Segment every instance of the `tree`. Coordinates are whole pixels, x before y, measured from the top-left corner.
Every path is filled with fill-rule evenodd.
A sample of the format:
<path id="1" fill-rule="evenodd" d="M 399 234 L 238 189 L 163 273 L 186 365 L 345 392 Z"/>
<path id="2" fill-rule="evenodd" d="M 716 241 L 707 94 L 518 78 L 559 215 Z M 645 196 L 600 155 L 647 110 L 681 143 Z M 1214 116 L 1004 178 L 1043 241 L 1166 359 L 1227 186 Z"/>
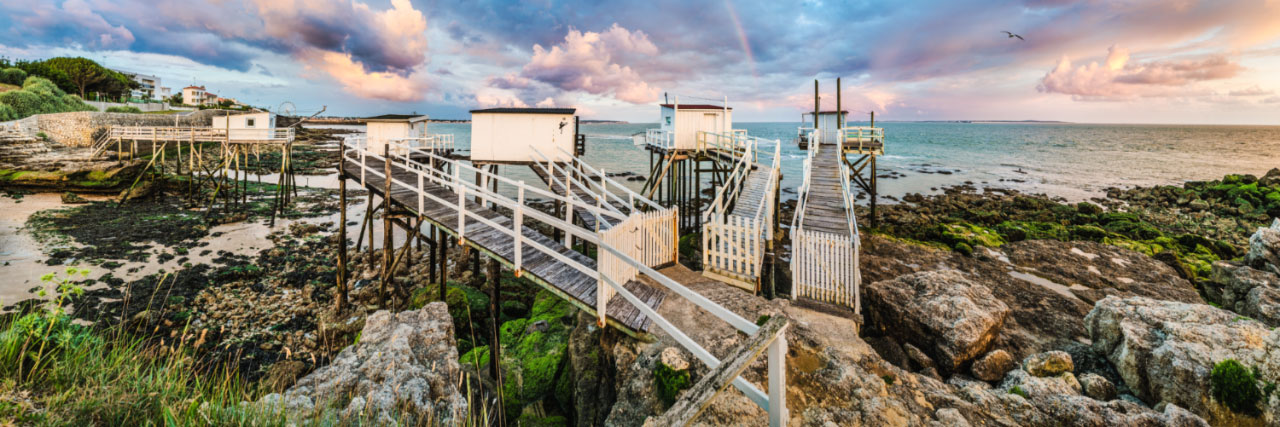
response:
<path id="1" fill-rule="evenodd" d="M 60 57 L 50 59 L 45 62 L 50 66 L 64 72 L 78 91 L 80 96 L 84 98 L 89 87 L 115 77 L 108 73 L 112 73 L 93 61 L 82 57 L 70 58 Z"/>
<path id="2" fill-rule="evenodd" d="M 175 105 L 175 106 L 183 104 L 183 98 L 181 93 L 177 93 L 167 98 L 167 102 L 171 105 Z"/>

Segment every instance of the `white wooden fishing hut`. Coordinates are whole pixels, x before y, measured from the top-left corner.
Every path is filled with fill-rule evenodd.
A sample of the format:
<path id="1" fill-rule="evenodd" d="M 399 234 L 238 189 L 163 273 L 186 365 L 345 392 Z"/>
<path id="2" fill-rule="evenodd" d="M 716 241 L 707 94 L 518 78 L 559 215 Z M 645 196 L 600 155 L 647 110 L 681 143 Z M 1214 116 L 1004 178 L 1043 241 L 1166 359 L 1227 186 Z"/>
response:
<path id="1" fill-rule="evenodd" d="M 567 162 L 584 151 L 584 140 L 578 131 L 578 119 L 573 108 L 490 108 L 471 110 L 471 162 L 478 164 L 525 164 L 545 162 Z"/>
<path id="2" fill-rule="evenodd" d="M 732 109 L 725 103 L 719 106 L 710 104 L 680 104 L 677 96 L 675 103 L 660 104 L 660 128 L 646 131 L 646 144 L 667 151 L 698 150 L 698 132 L 717 134 L 729 134 L 733 128 Z"/>
<path id="3" fill-rule="evenodd" d="M 411 147 L 416 149 L 429 150 L 452 151 L 453 147 L 453 137 L 449 134 L 429 134 L 428 129 L 428 123 L 429 117 L 425 115 L 401 114 L 386 114 L 365 118 L 367 148 L 379 154 L 389 146 Z"/>

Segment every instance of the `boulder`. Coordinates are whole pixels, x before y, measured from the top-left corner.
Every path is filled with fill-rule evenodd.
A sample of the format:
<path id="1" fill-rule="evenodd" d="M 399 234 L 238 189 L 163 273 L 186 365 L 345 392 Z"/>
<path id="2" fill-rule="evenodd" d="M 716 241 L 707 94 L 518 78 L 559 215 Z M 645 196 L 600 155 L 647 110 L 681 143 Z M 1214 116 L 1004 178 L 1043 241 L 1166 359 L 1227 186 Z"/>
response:
<path id="1" fill-rule="evenodd" d="M 1030 399 L 1044 398 L 1056 395 L 1079 395 L 1082 391 L 1082 386 L 1071 372 L 1065 372 L 1055 376 L 1036 376 L 1022 369 L 1016 369 L 1009 372 L 999 388 L 1005 392 L 1018 394 Z"/>
<path id="2" fill-rule="evenodd" d="M 1078 380 L 1083 388 L 1084 394 L 1097 400 L 1103 401 L 1107 401 L 1115 399 L 1117 395 L 1117 391 L 1115 385 L 1105 378 L 1099 375 L 1091 373 L 1087 373 L 1080 376 Z"/>
<path id="3" fill-rule="evenodd" d="M 283 393 L 273 393 L 262 398 L 258 403 L 273 410 L 282 408 L 291 420 L 300 420 L 333 417 L 377 420 L 377 424 L 398 423 L 407 424 L 428 423 L 448 425 L 465 423 L 469 403 L 457 388 L 461 381 L 461 371 L 454 339 L 452 321 L 445 303 L 434 302 L 420 309 L 393 314 L 388 311 L 378 311 L 367 318 L 359 343 L 343 349 L 328 366 L 322 367 L 298 380 L 296 384 Z M 332 414 L 325 408 L 344 408 L 340 414 Z M 323 424 L 333 423 L 340 420 L 324 420 Z"/>
<path id="4" fill-rule="evenodd" d="M 998 381 L 1005 377 L 1008 372 L 1016 367 L 1016 363 L 1012 356 L 1004 350 L 996 349 L 988 353 L 974 362 L 971 367 L 971 371 L 975 377 L 984 381 Z"/>
<path id="5" fill-rule="evenodd" d="M 1250 237 L 1248 250 L 1243 261 L 1255 268 L 1280 275 L 1280 218 L 1276 218 L 1269 228 L 1261 228 Z"/>
<path id="6" fill-rule="evenodd" d="M 1161 301 L 1140 297 L 1121 298 L 1109 297 L 1098 302 L 1085 320 L 1095 351 L 1105 355 L 1119 373 L 1125 384 L 1138 397 L 1149 404 L 1169 403 L 1187 408 L 1216 425 L 1280 424 L 1280 397 L 1265 402 L 1261 417 L 1250 417 L 1234 413 L 1211 397 L 1210 373 L 1214 365 L 1227 359 L 1234 359 L 1248 367 L 1256 367 L 1263 381 L 1280 382 L 1280 333 L 1259 322 L 1242 317 L 1235 313 L 1206 305 Z"/>
<path id="7" fill-rule="evenodd" d="M 660 355 L 660 361 L 669 367 L 674 370 L 685 370 L 689 368 L 689 363 L 678 348 L 674 347 L 668 347 L 663 349 Z"/>
<path id="8" fill-rule="evenodd" d="M 1218 261 L 1213 264 L 1211 280 L 1222 287 L 1217 293 L 1218 303 L 1223 307 L 1253 318 L 1273 326 L 1280 326 L 1280 275 L 1252 268 L 1248 265 L 1226 261 Z"/>
<path id="9" fill-rule="evenodd" d="M 1006 305 L 995 297 L 987 287 L 969 280 L 961 273 L 954 271 L 926 271 L 874 283 L 867 287 L 867 308 L 870 323 L 876 327 L 888 331 L 928 353 L 943 373 L 955 372 L 967 362 L 987 351 L 1003 325 L 1010 311 Z"/>
<path id="10" fill-rule="evenodd" d="M 1023 369 L 1034 376 L 1043 377 L 1057 376 L 1065 372 L 1071 372 L 1074 368 L 1072 357 L 1067 353 L 1063 351 L 1051 351 L 1028 356 L 1023 363 Z"/>
<path id="11" fill-rule="evenodd" d="M 1167 263 L 1133 250 L 1111 245 L 1088 241 L 1027 240 L 1013 243 L 1001 247 L 1011 263 L 1023 269 L 1030 269 L 1035 275 L 1058 285 L 1057 291 L 1068 293 L 1090 304 L 1109 295 L 1126 296 L 1144 296 L 1158 299 L 1188 302 L 1202 302 L 1195 286 Z"/>

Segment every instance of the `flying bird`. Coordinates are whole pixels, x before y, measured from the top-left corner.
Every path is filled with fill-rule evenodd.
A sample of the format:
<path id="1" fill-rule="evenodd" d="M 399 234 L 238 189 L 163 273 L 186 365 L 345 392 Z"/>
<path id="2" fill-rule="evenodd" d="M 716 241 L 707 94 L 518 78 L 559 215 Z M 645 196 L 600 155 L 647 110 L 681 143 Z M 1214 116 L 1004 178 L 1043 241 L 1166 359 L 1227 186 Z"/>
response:
<path id="1" fill-rule="evenodd" d="M 1009 36 L 1007 37 L 1010 38 L 1016 38 L 1020 40 L 1025 41 L 1025 39 L 1021 36 L 1008 31 L 1001 31 Z"/>

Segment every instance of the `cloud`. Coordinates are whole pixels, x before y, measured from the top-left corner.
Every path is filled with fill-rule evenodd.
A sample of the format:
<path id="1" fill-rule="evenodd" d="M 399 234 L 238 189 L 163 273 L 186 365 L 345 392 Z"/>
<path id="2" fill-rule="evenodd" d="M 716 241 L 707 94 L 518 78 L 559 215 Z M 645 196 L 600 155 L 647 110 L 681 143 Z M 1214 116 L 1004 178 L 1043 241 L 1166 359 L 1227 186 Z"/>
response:
<path id="1" fill-rule="evenodd" d="M 649 85 L 631 66 L 618 63 L 636 61 L 659 55 L 659 51 L 645 33 L 638 31 L 632 32 L 615 24 L 603 32 L 581 32 L 570 28 L 562 43 L 545 48 L 541 45 L 534 45 L 532 59 L 522 70 L 521 76 L 549 84 L 564 90 L 579 90 L 593 94 L 611 94 L 619 100 L 634 103 L 651 102 L 657 98 L 659 90 Z"/>
<path id="2" fill-rule="evenodd" d="M 318 52 L 304 58 L 308 69 L 318 69 L 326 73 L 340 84 L 346 92 L 361 97 L 403 102 L 418 101 L 423 99 L 429 87 L 421 76 L 415 74 L 407 76 L 387 71 L 367 71 L 365 67 L 349 55 L 336 52 Z"/>
<path id="3" fill-rule="evenodd" d="M 405 73 L 426 62 L 427 40 L 427 21 L 422 13 L 414 9 L 408 0 L 392 0 L 390 9 L 376 12 L 365 3 L 348 0 L 253 0 L 263 24 L 263 30 L 273 43 L 283 43 L 296 53 L 315 49 L 346 54 L 370 71 L 390 71 Z"/>
<path id="4" fill-rule="evenodd" d="M 95 49 L 113 49 L 128 48 L 135 40 L 133 33 L 122 25 L 112 25 L 83 0 L 67 0 L 59 7 L 54 4 L 39 2 L 28 3 L 14 10 L 8 7 L 0 7 L 6 14 L 13 13 L 18 25 L 9 28 L 14 36 L 13 40 L 34 39 L 43 39 L 68 44 L 78 44 Z"/>
<path id="5" fill-rule="evenodd" d="M 1244 68 L 1222 56 L 1211 56 L 1200 60 L 1132 62 L 1128 50 L 1117 46 L 1112 46 L 1105 61 L 1101 64 L 1095 62 L 1075 67 L 1068 57 L 1063 57 L 1056 66 L 1042 78 L 1037 88 L 1040 92 L 1068 94 L 1079 100 L 1122 100 L 1143 97 L 1182 97 L 1207 95 L 1207 91 L 1197 86 L 1198 82 L 1233 78 Z"/>
<path id="6" fill-rule="evenodd" d="M 1229 91 L 1229 96 L 1247 97 L 1271 95 L 1275 92 L 1271 90 L 1265 90 L 1257 85 L 1256 85 L 1242 89 Z"/>

